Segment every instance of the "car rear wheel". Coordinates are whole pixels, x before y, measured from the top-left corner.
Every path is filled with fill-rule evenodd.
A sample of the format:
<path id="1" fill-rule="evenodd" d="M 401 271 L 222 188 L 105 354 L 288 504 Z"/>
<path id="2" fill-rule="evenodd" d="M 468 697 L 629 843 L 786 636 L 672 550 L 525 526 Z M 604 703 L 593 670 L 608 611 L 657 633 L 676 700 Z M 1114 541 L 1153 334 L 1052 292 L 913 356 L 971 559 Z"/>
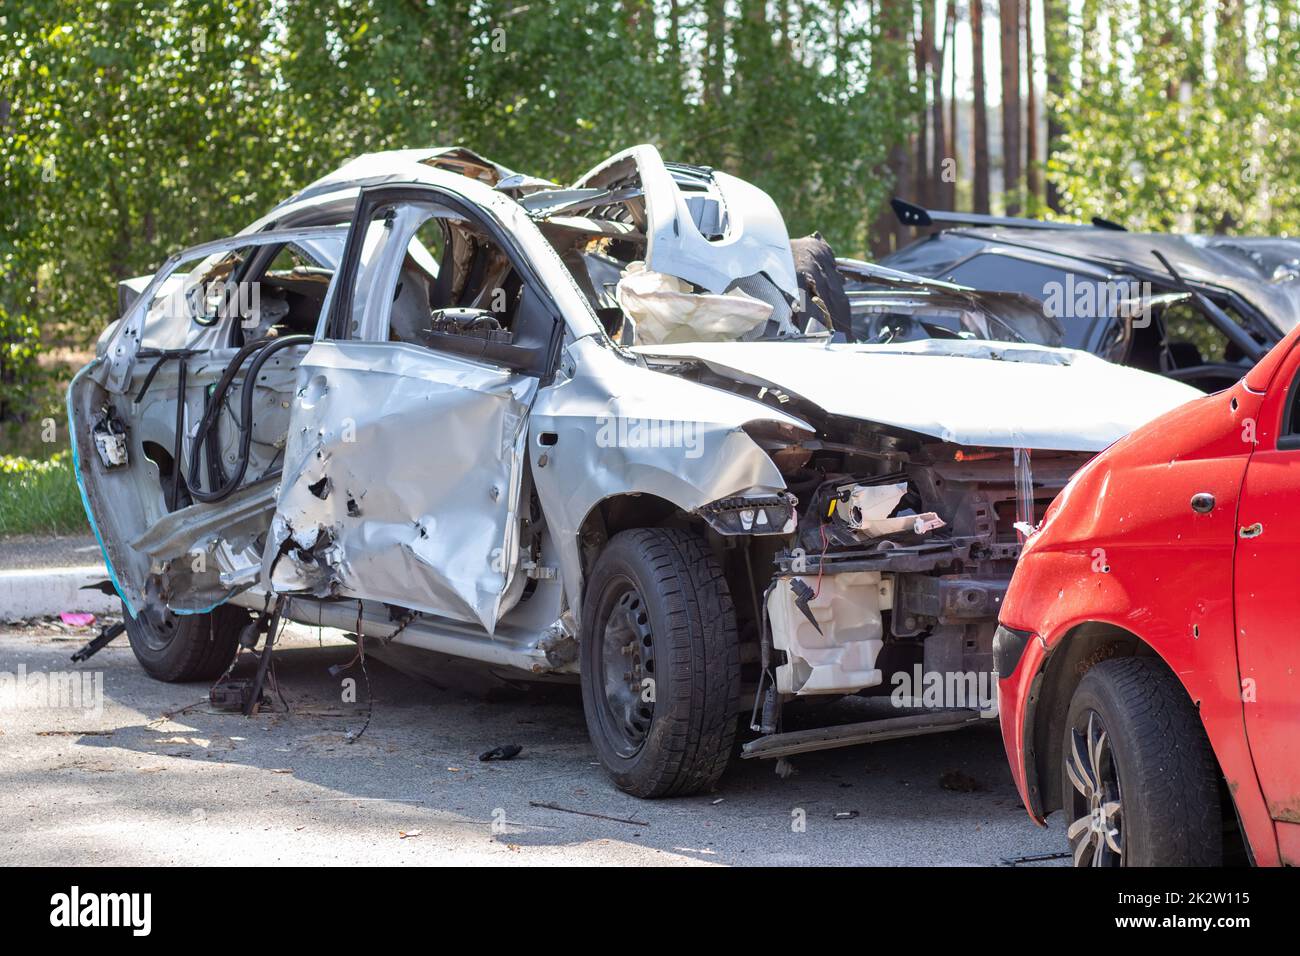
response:
<path id="1" fill-rule="evenodd" d="M 1175 676 L 1158 659 L 1129 657 L 1104 660 L 1086 673 L 1071 699 L 1062 750 L 1062 796 L 1073 863 L 1077 866 L 1215 866 L 1222 862 L 1222 836 L 1216 765 L 1196 709 Z"/>
<path id="2" fill-rule="evenodd" d="M 240 608 L 223 605 L 206 614 L 179 615 L 162 607 L 144 608 L 134 619 L 124 610 L 127 635 L 134 654 L 145 671 L 155 679 L 167 682 L 180 682 L 214 680 L 226 670 L 237 652 L 239 632 L 249 620 L 249 614 Z"/>
<path id="3" fill-rule="evenodd" d="M 723 572 L 702 538 L 677 529 L 638 529 L 622 532 L 610 540 L 590 577 L 584 602 L 581 655 L 582 694 L 589 733 L 601 763 L 622 790 L 643 798 L 684 795 L 712 788 L 725 770 L 734 744 L 740 687 L 739 647 L 734 610 Z"/>

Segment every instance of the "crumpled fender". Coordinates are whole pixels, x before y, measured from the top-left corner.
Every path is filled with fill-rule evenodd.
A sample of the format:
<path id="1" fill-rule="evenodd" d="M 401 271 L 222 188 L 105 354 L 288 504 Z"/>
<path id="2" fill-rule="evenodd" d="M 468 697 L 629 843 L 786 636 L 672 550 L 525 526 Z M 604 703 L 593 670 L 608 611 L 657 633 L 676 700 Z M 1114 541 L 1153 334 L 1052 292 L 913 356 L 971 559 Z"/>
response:
<path id="1" fill-rule="evenodd" d="M 633 363 L 588 337 L 570 344 L 566 361 L 573 372 L 540 391 L 531 415 L 529 454 L 536 488 L 559 551 L 559 562 L 569 604 L 575 612 L 581 607 L 582 577 L 578 531 L 594 507 L 609 497 L 636 492 L 661 497 L 688 513 L 714 500 L 746 492 L 773 494 L 784 490 L 785 482 L 769 456 L 742 428 L 751 422 L 770 421 L 811 433 L 815 430 L 805 422 L 762 403 Z"/>

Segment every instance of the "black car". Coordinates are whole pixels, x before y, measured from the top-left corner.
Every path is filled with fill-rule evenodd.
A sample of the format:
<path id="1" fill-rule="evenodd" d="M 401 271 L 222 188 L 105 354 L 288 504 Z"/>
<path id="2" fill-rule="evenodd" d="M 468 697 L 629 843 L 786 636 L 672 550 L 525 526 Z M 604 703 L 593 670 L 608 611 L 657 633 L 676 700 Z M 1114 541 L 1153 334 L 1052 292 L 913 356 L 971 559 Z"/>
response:
<path id="1" fill-rule="evenodd" d="M 1300 239 L 1130 232 L 1101 218 L 1086 224 L 932 211 L 895 198 L 894 211 L 905 225 L 935 230 L 879 261 L 883 267 L 982 290 L 1021 293 L 1041 302 L 1045 314 L 1059 320 L 1065 346 L 1084 350 L 1116 362 L 1165 375 L 1209 392 L 1231 385 L 1300 320 Z"/>

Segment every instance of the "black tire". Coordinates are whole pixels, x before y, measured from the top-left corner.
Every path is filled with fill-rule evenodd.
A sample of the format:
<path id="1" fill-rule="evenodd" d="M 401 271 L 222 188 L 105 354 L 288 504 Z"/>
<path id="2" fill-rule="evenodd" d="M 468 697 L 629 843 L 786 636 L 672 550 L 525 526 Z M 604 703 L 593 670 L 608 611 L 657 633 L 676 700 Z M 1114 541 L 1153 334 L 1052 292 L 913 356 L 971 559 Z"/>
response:
<path id="1" fill-rule="evenodd" d="M 734 607 L 722 570 L 702 537 L 677 529 L 638 529 L 621 532 L 609 540 L 588 582 L 584 601 L 581 647 L 581 684 L 587 727 L 600 761 L 620 789 L 642 798 L 688 795 L 713 788 L 726 768 L 735 741 L 740 687 L 740 654 Z M 627 688 L 654 687 L 651 702 L 636 693 L 626 707 Z M 619 677 L 624 661 L 629 669 Z"/>
<path id="2" fill-rule="evenodd" d="M 1076 689 L 1069 707 L 1061 763 L 1063 809 L 1074 863 L 1078 866 L 1217 866 L 1222 864 L 1222 826 L 1217 767 L 1198 713 L 1176 676 L 1157 659 L 1129 657 L 1105 660 L 1088 671 Z"/>
<path id="3" fill-rule="evenodd" d="M 249 621 L 248 611 L 224 604 L 205 615 L 178 615 L 158 607 L 142 609 L 135 619 L 124 611 L 127 635 L 136 658 L 149 676 L 164 682 L 212 681 L 222 675 L 237 653 L 239 632 Z"/>

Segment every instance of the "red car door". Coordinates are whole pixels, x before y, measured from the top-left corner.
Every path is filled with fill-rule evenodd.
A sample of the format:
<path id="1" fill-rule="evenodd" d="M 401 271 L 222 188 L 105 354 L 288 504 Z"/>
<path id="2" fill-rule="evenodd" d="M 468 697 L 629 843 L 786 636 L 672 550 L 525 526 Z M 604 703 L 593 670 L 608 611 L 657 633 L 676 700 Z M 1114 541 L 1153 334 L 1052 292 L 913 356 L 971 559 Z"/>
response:
<path id="1" fill-rule="evenodd" d="M 1250 458 L 1238 506 L 1234 582 L 1237 645 L 1247 737 L 1258 779 L 1272 819 L 1279 822 L 1278 835 L 1284 858 L 1300 852 L 1300 406 L 1300 350 L 1292 350 L 1271 380 L 1258 424 L 1258 444 Z"/>

